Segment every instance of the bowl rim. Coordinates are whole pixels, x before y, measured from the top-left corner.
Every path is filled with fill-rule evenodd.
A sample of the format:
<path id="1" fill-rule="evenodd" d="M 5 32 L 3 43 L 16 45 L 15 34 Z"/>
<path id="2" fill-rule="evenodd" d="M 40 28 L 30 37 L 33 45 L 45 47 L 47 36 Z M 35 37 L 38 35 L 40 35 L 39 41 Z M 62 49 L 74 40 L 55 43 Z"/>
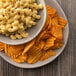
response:
<path id="1" fill-rule="evenodd" d="M 68 41 L 69 35 L 69 24 L 67 24 L 67 28 L 68 26 L 67 30 L 68 28 L 67 35 L 65 43 L 60 52 L 58 52 L 58 54 L 51 59 L 53 60 L 50 60 L 47 62 L 40 65 L 29 67 L 28 66 L 26 67 L 21 66 L 17 65 L 16 65 L 13 63 L 12 63 L 3 56 L 0 54 L 0 55 L 4 60 L 13 65 L 17 67 L 22 68 L 30 69 L 31 67 L 31 69 L 34 68 L 38 68 L 50 63 L 56 59 L 63 51 Z M 53 0 L 51 0 L 55 2 L 60 9 L 64 15 L 65 19 L 67 20 L 67 19 L 64 12 L 60 6 L 57 1 Z"/>
<path id="2" fill-rule="evenodd" d="M 39 29 L 39 31 L 37 31 L 35 35 L 31 37 L 31 38 L 21 42 L 21 41 L 17 43 L 12 42 L 14 43 L 8 41 L 8 42 L 5 41 L 0 39 L 0 42 L 2 42 L 9 45 L 18 45 L 30 42 L 32 40 L 36 37 L 38 36 L 38 35 L 41 31 L 44 26 L 46 21 L 46 16 L 47 18 L 46 14 L 47 15 L 46 9 L 46 5 L 44 0 L 43 1 L 43 7 L 44 5 L 43 9 L 45 13 L 44 14 L 44 21 L 43 19 L 42 25 Z M 5 35 L 5 37 L 6 37 L 6 36 Z M 15 40 L 14 39 L 14 41 L 15 41 Z"/>

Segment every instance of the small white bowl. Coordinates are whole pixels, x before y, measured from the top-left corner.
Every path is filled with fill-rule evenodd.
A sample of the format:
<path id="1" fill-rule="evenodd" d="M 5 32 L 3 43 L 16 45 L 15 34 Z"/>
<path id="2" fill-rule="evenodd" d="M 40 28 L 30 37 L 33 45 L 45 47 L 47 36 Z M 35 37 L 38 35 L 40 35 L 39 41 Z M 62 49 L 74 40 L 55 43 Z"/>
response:
<path id="1" fill-rule="evenodd" d="M 43 10 L 42 10 L 38 13 L 41 15 L 41 19 L 37 21 L 37 25 L 27 30 L 28 34 L 29 32 L 29 37 L 21 39 L 15 40 L 13 40 L 9 37 L 3 36 L 5 35 L 0 35 L 0 42 L 2 42 L 6 44 L 13 45 L 17 45 L 26 43 L 32 40 L 33 39 L 39 34 L 43 27 L 45 23 L 46 19 L 46 8 L 44 0 L 37 0 L 37 3 L 40 4 L 40 3 L 43 4 Z"/>

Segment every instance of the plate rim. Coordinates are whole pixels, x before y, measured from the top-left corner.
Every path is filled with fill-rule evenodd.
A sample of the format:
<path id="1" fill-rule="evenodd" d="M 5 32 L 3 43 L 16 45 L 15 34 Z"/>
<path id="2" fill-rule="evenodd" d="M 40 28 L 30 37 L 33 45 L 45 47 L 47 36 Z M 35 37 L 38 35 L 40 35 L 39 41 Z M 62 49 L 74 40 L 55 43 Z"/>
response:
<path id="1" fill-rule="evenodd" d="M 16 65 L 13 63 L 12 63 L 0 54 L 0 55 L 2 58 L 3 59 L 7 62 L 10 63 L 10 64 L 20 68 L 32 69 L 33 68 L 38 68 L 50 63 L 56 59 L 58 56 L 59 58 L 59 56 L 64 50 L 68 41 L 69 35 L 69 23 L 67 23 L 67 28 L 68 26 L 67 30 L 68 28 L 67 35 L 67 36 L 65 44 L 62 48 L 60 52 L 55 56 L 50 60 L 52 61 L 48 60 L 50 61 L 43 64 L 35 66 L 27 67 L 29 66 L 25 67 L 17 65 Z M 59 4 L 56 0 L 53 0 L 57 5 L 60 9 L 64 15 L 65 18 L 68 22 L 68 20 L 63 10 Z"/>

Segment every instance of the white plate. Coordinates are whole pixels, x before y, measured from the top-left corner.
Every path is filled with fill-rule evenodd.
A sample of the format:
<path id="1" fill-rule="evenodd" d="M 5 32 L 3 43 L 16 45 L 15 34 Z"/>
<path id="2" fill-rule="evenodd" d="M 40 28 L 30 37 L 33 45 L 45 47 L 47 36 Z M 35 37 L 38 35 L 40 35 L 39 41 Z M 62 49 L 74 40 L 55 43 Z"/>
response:
<path id="1" fill-rule="evenodd" d="M 55 55 L 57 56 L 53 56 L 46 60 L 42 62 L 38 61 L 38 62 L 34 64 L 22 63 L 21 64 L 13 62 L 10 57 L 9 57 L 5 54 L 0 52 L 0 56 L 5 60 L 11 64 L 18 67 L 23 68 L 35 68 L 40 67 L 47 64 L 51 62 L 55 59 L 61 54 L 65 47 L 68 39 L 69 30 L 68 23 L 67 26 L 65 28 L 64 33 L 63 31 L 64 35 L 64 46 L 61 48 L 57 50 L 56 51 L 57 54 Z M 59 15 L 60 16 L 67 20 L 65 15 L 59 4 L 54 0 L 47 0 L 49 1 L 46 0 L 46 4 L 47 4 L 51 6 L 56 9 L 57 9 L 57 11 Z"/>

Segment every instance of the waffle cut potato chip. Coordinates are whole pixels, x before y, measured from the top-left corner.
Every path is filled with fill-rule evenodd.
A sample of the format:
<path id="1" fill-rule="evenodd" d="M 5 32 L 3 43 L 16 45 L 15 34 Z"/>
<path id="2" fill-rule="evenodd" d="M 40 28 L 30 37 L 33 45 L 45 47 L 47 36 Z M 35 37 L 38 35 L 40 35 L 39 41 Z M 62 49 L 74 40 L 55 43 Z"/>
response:
<path id="1" fill-rule="evenodd" d="M 56 13 L 56 9 L 53 8 L 47 5 L 46 7 L 47 9 L 47 14 L 52 15 Z"/>
<path id="2" fill-rule="evenodd" d="M 51 18 L 47 13 L 47 17 L 46 21 L 45 26 L 44 26 L 42 31 L 45 31 L 47 28 L 50 22 L 50 18 Z"/>
<path id="3" fill-rule="evenodd" d="M 57 25 L 53 26 L 51 30 L 51 34 L 58 39 L 61 40 L 63 39 L 63 31 L 61 26 L 60 25 Z"/>
<path id="4" fill-rule="evenodd" d="M 32 64 L 36 62 L 40 59 L 41 55 L 42 54 L 41 49 L 40 50 L 37 46 L 33 46 L 32 49 L 29 50 L 27 54 L 28 55 L 27 60 L 28 63 Z"/>
<path id="5" fill-rule="evenodd" d="M 11 57 L 14 58 L 15 58 L 22 54 L 22 53 L 24 49 L 25 45 L 7 45 L 6 48 L 6 54 Z"/>
<path id="6" fill-rule="evenodd" d="M 47 32 L 42 36 L 42 40 L 45 40 L 51 37 L 51 35 Z"/>
<path id="7" fill-rule="evenodd" d="M 52 25 L 54 28 L 57 24 L 58 26 L 58 17 L 56 17 L 52 18 L 52 19 L 51 23 L 52 21 Z"/>
<path id="8" fill-rule="evenodd" d="M 4 50 L 5 50 L 5 44 L 0 42 L 0 52 Z"/>
<path id="9" fill-rule="evenodd" d="M 36 40 L 36 44 L 40 44 L 39 43 L 43 38 L 43 36 L 48 32 L 44 31 L 42 32 L 38 35 L 38 36 Z"/>
<path id="10" fill-rule="evenodd" d="M 49 49 L 55 50 L 53 49 L 58 49 L 62 47 L 64 43 L 62 40 L 58 40 L 57 42 L 56 40 L 54 46 Z"/>
<path id="11" fill-rule="evenodd" d="M 4 50 L 7 55 L 8 52 L 8 46 L 9 45 L 5 44 L 5 50 Z"/>
<path id="12" fill-rule="evenodd" d="M 47 59 L 52 56 L 55 56 L 56 55 L 55 51 L 51 50 L 50 50 L 43 52 L 42 57 L 41 55 L 40 61 L 43 61 Z"/>
<path id="13" fill-rule="evenodd" d="M 42 54 L 42 51 L 40 50 L 42 50 L 44 46 L 44 42 L 42 41 L 40 41 L 39 45 L 36 46 L 35 44 L 27 53 L 28 57 L 27 58 L 27 62 L 31 64 L 36 63 L 40 58 Z"/>
<path id="14" fill-rule="evenodd" d="M 31 47 L 35 44 L 35 39 L 25 45 L 25 46 L 24 50 L 22 54 L 23 55 L 27 52 L 28 52 Z"/>
<path id="15" fill-rule="evenodd" d="M 41 51 L 44 47 L 45 43 L 44 41 L 40 41 L 38 45 L 36 45 Z"/>
<path id="16" fill-rule="evenodd" d="M 52 36 L 46 31 L 44 31 L 40 34 L 39 35 L 36 40 L 36 44 L 40 44 L 38 43 L 42 40 L 45 40 L 49 38 L 50 37 Z"/>
<path id="17" fill-rule="evenodd" d="M 59 26 L 60 24 L 63 29 L 64 29 L 65 25 L 66 27 L 67 21 L 65 20 L 61 17 L 59 17 L 58 20 Z"/>
<path id="18" fill-rule="evenodd" d="M 52 18 L 50 16 L 50 21 L 48 26 L 47 29 L 47 30 L 51 30 L 52 26 Z"/>
<path id="19" fill-rule="evenodd" d="M 12 60 L 18 63 L 22 63 L 26 61 L 27 59 L 27 54 L 23 55 L 19 55 L 19 56 L 15 58 L 11 58 L 14 59 Z"/>
<path id="20" fill-rule="evenodd" d="M 51 18 L 59 17 L 58 16 L 58 14 L 56 13 L 52 15 L 51 14 Z"/>
<path id="21" fill-rule="evenodd" d="M 47 50 L 50 49 L 53 45 L 54 47 L 54 41 L 57 39 L 54 37 L 50 37 L 50 38 L 46 40 L 45 45 L 43 49 L 43 50 Z"/>

